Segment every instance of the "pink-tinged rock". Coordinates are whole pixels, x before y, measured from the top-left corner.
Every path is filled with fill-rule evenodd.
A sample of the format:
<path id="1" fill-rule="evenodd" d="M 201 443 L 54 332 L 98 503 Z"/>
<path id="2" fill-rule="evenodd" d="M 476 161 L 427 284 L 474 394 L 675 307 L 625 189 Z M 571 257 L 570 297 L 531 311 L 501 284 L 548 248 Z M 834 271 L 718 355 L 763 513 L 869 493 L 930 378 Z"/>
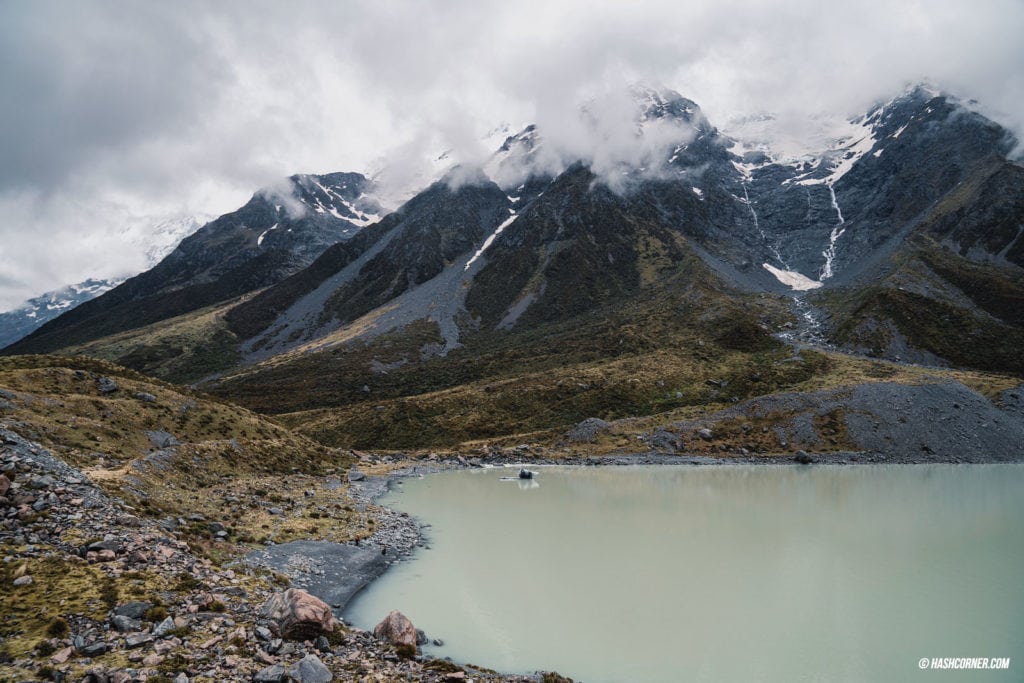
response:
<path id="1" fill-rule="evenodd" d="M 162 656 L 154 653 L 146 656 L 142 659 L 142 664 L 147 667 L 154 667 L 163 662 L 165 658 Z"/>
<path id="2" fill-rule="evenodd" d="M 415 647 L 417 642 L 415 627 L 409 619 L 396 610 L 392 610 L 374 629 L 374 635 L 394 645 L 410 645 Z"/>
<path id="3" fill-rule="evenodd" d="M 68 646 L 55 653 L 51 658 L 51 662 L 57 664 L 62 664 L 66 663 L 75 650 L 72 646 Z"/>
<path id="4" fill-rule="evenodd" d="M 6 475 L 0 474 L 0 497 L 6 496 L 7 492 L 9 491 L 11 482 Z"/>
<path id="5" fill-rule="evenodd" d="M 333 632 L 337 624 L 330 606 L 318 598 L 301 589 L 289 588 L 288 590 L 271 595 L 263 607 L 262 614 L 272 622 L 272 626 L 282 638 L 297 640 L 312 640 L 319 636 Z"/>
<path id="6" fill-rule="evenodd" d="M 116 559 L 116 554 L 113 550 L 107 549 L 101 549 L 103 550 L 91 551 L 86 552 L 86 560 L 91 563 L 108 562 L 112 561 Z"/>
<path id="7" fill-rule="evenodd" d="M 200 648 L 205 650 L 210 648 L 216 645 L 224 640 L 224 636 L 214 636 L 202 644 L 201 643 Z"/>

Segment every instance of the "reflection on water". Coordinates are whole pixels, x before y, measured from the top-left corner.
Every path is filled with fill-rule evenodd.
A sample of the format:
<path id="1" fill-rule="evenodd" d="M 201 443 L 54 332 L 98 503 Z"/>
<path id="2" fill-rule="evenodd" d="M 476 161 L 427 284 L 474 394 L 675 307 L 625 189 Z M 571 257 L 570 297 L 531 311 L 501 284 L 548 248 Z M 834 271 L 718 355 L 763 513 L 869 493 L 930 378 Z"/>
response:
<path id="1" fill-rule="evenodd" d="M 987 682 L 1021 680 L 1024 663 L 1024 467 L 1011 465 L 941 466 L 544 468 L 535 480 L 501 481 L 502 470 L 450 472 L 410 481 L 384 501 L 430 523 L 430 549 L 397 566 L 355 601 L 346 617 L 368 629 L 392 609 L 400 609 L 432 637 L 444 638 L 446 645 L 430 652 L 507 671 L 555 670 L 585 681 L 847 681 L 958 680 L 968 673 Z M 1010 671 L 960 672 L 919 671 L 921 657 L 1012 657 Z"/>

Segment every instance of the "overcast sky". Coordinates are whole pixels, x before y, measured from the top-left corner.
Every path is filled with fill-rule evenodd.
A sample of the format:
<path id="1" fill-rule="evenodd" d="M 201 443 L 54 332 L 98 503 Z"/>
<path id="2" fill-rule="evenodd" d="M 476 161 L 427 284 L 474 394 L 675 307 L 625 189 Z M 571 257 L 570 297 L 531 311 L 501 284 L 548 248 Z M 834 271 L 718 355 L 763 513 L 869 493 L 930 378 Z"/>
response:
<path id="1" fill-rule="evenodd" d="M 225 213 L 243 204 L 255 190 L 291 173 L 406 168 L 414 171 L 430 156 L 451 148 L 462 159 L 481 155 L 479 140 L 498 124 L 565 121 L 581 100 L 631 82 L 661 83 L 700 103 L 713 124 L 723 127 L 735 116 L 763 111 L 779 113 L 780 134 L 799 131 L 806 115 L 851 115 L 923 78 L 963 98 L 977 98 L 987 114 L 1021 134 L 1024 128 L 1024 3 L 1020 0 L 784 1 L 672 0 L 507 2 L 384 0 L 354 1 L 0 0 L 0 311 L 51 288 L 94 276 L 105 277 L 142 268 L 146 232 L 153 221 L 177 215 Z"/>

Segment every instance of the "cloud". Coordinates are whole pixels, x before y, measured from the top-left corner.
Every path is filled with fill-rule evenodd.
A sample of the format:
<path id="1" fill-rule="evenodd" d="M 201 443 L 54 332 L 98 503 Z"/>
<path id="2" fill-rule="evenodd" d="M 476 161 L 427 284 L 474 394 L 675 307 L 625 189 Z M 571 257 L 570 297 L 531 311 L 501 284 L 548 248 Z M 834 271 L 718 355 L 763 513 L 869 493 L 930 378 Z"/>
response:
<path id="1" fill-rule="evenodd" d="M 798 0 L 772 2 L 636 0 L 628 3 L 544 2 L 368 0 L 339 3 L 328 0 L 141 3 L 124 0 L 0 2 L 0 273 L 0 310 L 17 303 L 16 298 L 64 284 L 81 274 L 103 276 L 139 263 L 133 248 L 104 238 L 129 221 L 193 211 L 224 212 L 242 205 L 255 190 L 295 172 L 380 171 L 405 192 L 435 171 L 442 151 L 453 160 L 482 162 L 491 151 L 480 142 L 498 122 L 541 123 L 553 147 L 570 151 L 581 144 L 578 105 L 637 81 L 660 82 L 699 103 L 714 126 L 762 110 L 776 113 L 773 134 L 799 138 L 809 113 L 824 117 L 854 113 L 922 78 L 980 104 L 983 111 L 1024 138 L 1024 2 L 996 0 L 970 6 L 957 0 L 859 1 L 840 4 Z M 104 245 L 90 272 L 73 255 Z M 595 163 L 615 164 L 621 150 L 615 143 Z"/>

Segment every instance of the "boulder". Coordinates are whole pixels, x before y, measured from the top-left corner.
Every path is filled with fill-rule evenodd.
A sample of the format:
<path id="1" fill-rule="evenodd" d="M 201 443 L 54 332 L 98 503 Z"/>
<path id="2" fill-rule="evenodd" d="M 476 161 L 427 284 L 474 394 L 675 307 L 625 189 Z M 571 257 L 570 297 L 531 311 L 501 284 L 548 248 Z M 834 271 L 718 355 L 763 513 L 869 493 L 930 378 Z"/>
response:
<path id="1" fill-rule="evenodd" d="M 811 464 L 815 462 L 814 458 L 806 452 L 802 450 L 798 450 L 794 458 L 795 461 L 800 464 Z"/>
<path id="2" fill-rule="evenodd" d="M 0 474 L 0 497 L 6 496 L 10 488 L 11 483 L 7 476 L 3 474 Z"/>
<path id="3" fill-rule="evenodd" d="M 146 612 L 154 606 L 151 602 L 133 601 L 117 606 L 114 610 L 114 614 L 119 615 L 126 616 L 132 619 L 142 619 Z"/>
<path id="4" fill-rule="evenodd" d="M 265 668 L 254 674 L 252 679 L 253 683 L 281 683 L 285 675 L 285 668 L 279 664 L 274 664 Z"/>
<path id="5" fill-rule="evenodd" d="M 374 635 L 396 646 L 402 645 L 417 646 L 417 632 L 411 621 L 397 610 L 393 610 L 374 629 Z"/>
<path id="6" fill-rule="evenodd" d="M 704 440 L 711 440 L 713 437 L 713 433 L 710 429 L 706 428 L 702 428 L 697 431 L 697 435 Z"/>
<path id="7" fill-rule="evenodd" d="M 167 617 L 156 626 L 155 626 L 152 632 L 154 636 L 159 638 L 165 636 L 177 627 L 175 622 L 172 617 Z"/>
<path id="8" fill-rule="evenodd" d="M 107 394 L 115 392 L 119 389 L 119 386 L 115 380 L 109 377 L 102 377 L 98 380 L 97 385 L 98 391 L 102 394 Z"/>
<path id="9" fill-rule="evenodd" d="M 327 683 L 333 679 L 333 674 L 315 654 L 308 654 L 288 669 L 288 676 L 298 683 Z"/>
<path id="10" fill-rule="evenodd" d="M 337 624 L 330 606 L 318 598 L 301 589 L 291 588 L 285 591 L 273 594 L 263 606 L 262 615 L 271 622 L 274 629 L 283 638 L 297 640 L 315 640 L 317 636 L 333 632 Z"/>
<path id="11" fill-rule="evenodd" d="M 366 479 L 366 475 L 362 472 L 357 469 L 353 469 L 348 472 L 347 478 L 349 482 L 356 482 L 361 481 Z"/>
<path id="12" fill-rule="evenodd" d="M 129 633 L 141 630 L 142 626 L 141 620 L 136 619 L 120 614 L 115 614 L 110 621 L 115 630 L 121 633 Z"/>
<path id="13" fill-rule="evenodd" d="M 161 449 L 169 448 L 180 445 L 180 441 L 175 436 L 168 432 L 163 430 L 156 430 L 152 431 L 147 431 L 146 434 L 150 441 L 156 448 Z"/>
<path id="14" fill-rule="evenodd" d="M 145 645 L 154 641 L 154 638 L 151 634 L 139 632 L 130 634 L 125 639 L 125 646 L 130 649 L 131 649 Z"/>

